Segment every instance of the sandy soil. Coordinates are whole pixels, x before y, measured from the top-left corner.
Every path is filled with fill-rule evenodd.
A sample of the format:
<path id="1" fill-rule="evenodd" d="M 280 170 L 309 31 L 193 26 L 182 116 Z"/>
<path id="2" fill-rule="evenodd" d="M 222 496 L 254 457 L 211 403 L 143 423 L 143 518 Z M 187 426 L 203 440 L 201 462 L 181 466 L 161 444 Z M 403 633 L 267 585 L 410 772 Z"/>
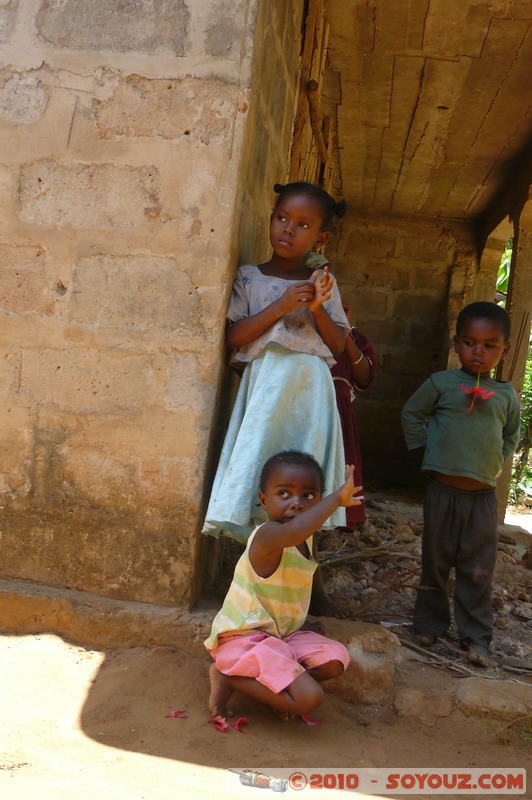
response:
<path id="1" fill-rule="evenodd" d="M 108 800 L 175 800 L 179 798 L 247 798 L 272 796 L 255 788 L 243 786 L 229 768 L 267 771 L 269 767 L 354 769 L 365 767 L 404 768 L 521 768 L 530 763 L 532 728 L 530 721 L 507 728 L 504 722 L 452 713 L 448 718 L 399 718 L 390 705 L 378 708 L 349 705 L 330 692 L 316 716 L 323 724 L 311 727 L 298 720 L 282 724 L 269 710 L 237 694 L 233 701 L 235 715 L 249 718 L 247 732 L 218 732 L 208 721 L 208 657 L 195 658 L 173 648 L 141 648 L 105 652 L 83 649 L 52 635 L 0 637 L 0 707 L 2 714 L 0 741 L 0 800 Z M 410 571 L 419 560 L 421 507 L 411 499 L 375 497 L 367 525 L 358 538 L 325 540 L 325 549 L 385 547 L 397 555 L 350 560 L 331 565 L 325 570 L 330 594 L 349 599 L 355 609 L 369 602 L 371 616 L 407 638 L 416 577 L 389 593 L 393 581 Z M 529 662 L 532 632 L 529 590 L 531 573 L 519 561 L 525 549 L 502 543 L 496 585 L 495 677 L 524 677 L 514 671 Z M 409 686 L 451 692 L 460 676 L 416 660 L 416 654 L 404 647 L 407 658 L 401 679 Z M 439 644 L 441 654 L 465 662 L 450 640 Z M 313 790 L 311 797 L 338 797 L 336 792 Z M 186 712 L 186 719 L 166 717 L 174 708 Z M 289 788 L 284 797 L 302 796 Z"/>
<path id="2" fill-rule="evenodd" d="M 325 587 L 332 598 L 350 608 L 355 617 L 386 625 L 404 641 L 410 638 L 412 630 L 412 614 L 420 572 L 422 533 L 422 496 L 413 494 L 365 492 L 368 498 L 367 521 L 360 529 L 350 533 L 329 532 L 320 536 L 319 547 Z M 532 569 L 529 563 L 532 551 L 532 535 L 526 533 L 532 526 L 532 513 L 516 513 L 518 509 L 509 509 L 506 518 L 507 524 L 499 529 L 497 560 L 493 583 L 494 630 L 492 644 L 493 665 L 499 670 L 530 669 L 532 662 Z M 442 638 L 434 648 L 439 654 L 463 664 L 457 632 L 453 625 L 448 635 Z M 522 530 L 517 535 L 511 525 L 519 525 Z M 450 593 L 453 589 L 453 577 L 451 573 Z"/>
<path id="3" fill-rule="evenodd" d="M 430 720 L 398 718 L 391 708 L 375 709 L 352 706 L 329 694 L 318 715 L 323 724 L 311 728 L 298 720 L 283 724 L 267 709 L 236 695 L 234 704 L 236 715 L 245 714 L 249 720 L 247 732 L 218 733 L 207 720 L 208 659 L 197 659 L 170 648 L 99 652 L 79 648 L 51 635 L 0 638 L 2 732 L 0 747 L 0 797 L 4 800 L 71 800 L 130 800 L 145 799 L 266 797 L 258 789 L 242 786 L 228 767 L 265 771 L 269 767 L 317 768 L 404 767 L 523 767 L 530 762 L 530 745 L 521 732 L 511 736 L 508 744 L 500 721 L 463 716 L 456 712 L 446 719 Z M 414 685 L 444 688 L 446 682 L 458 679 L 428 666 L 412 664 Z M 173 709 L 187 711 L 187 719 L 166 718 Z M 339 795 L 317 790 L 310 793 L 315 797 Z M 286 798 L 297 794 L 288 789 Z"/>

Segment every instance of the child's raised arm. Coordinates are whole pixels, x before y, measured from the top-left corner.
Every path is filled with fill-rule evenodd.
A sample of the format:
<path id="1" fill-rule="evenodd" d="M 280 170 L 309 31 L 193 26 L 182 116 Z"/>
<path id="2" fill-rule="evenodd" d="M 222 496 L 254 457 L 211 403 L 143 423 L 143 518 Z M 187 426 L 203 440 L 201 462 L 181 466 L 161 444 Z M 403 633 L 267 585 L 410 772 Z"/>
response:
<path id="1" fill-rule="evenodd" d="M 356 487 L 353 480 L 354 466 L 346 466 L 346 481 L 340 489 L 325 497 L 308 509 L 298 514 L 292 519 L 284 523 L 269 521 L 265 523 L 258 529 L 250 549 L 250 559 L 253 567 L 258 574 L 266 577 L 265 573 L 272 574 L 271 565 L 277 563 L 281 553 L 284 548 L 300 544 L 321 528 L 326 519 L 340 506 L 350 506 L 359 505 L 361 501 L 354 496 L 362 490 L 361 486 Z"/>

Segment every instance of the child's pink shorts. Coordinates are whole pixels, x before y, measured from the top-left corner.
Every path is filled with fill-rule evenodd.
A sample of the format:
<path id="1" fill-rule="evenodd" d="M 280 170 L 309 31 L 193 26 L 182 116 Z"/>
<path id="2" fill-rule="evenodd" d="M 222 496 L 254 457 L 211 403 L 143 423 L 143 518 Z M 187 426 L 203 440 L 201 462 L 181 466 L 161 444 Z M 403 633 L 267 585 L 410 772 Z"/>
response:
<path id="1" fill-rule="evenodd" d="M 279 693 L 308 669 L 320 666 L 332 660 L 339 660 L 347 668 L 349 661 L 348 651 L 343 644 L 310 630 L 295 631 L 282 639 L 263 632 L 256 632 L 228 637 L 210 652 L 220 672 L 229 675 L 252 677 L 275 693 Z"/>

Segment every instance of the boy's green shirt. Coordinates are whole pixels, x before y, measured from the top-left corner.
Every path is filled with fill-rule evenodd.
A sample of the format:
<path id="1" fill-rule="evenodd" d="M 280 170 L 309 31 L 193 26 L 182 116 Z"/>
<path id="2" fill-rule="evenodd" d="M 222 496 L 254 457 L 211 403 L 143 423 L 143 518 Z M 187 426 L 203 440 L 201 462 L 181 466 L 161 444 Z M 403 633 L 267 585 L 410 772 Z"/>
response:
<path id="1" fill-rule="evenodd" d="M 517 395 L 511 383 L 498 381 L 488 377 L 480 379 L 480 386 L 495 393 L 485 400 L 477 396 L 472 411 L 468 413 L 473 397 L 472 393 L 466 394 L 464 389 L 477 387 L 477 378 L 459 369 L 452 369 L 431 375 L 403 406 L 401 417 L 404 435 L 408 449 L 426 447 L 421 469 L 451 475 L 469 477 L 493 486 L 505 460 L 513 453 L 519 441 L 520 408 Z"/>

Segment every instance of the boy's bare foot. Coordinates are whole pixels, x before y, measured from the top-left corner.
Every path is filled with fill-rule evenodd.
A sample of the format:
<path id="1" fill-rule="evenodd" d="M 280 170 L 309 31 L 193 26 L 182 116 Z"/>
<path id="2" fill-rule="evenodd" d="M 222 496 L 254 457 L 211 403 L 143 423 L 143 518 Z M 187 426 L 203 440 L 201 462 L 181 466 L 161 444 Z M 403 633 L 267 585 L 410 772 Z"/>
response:
<path id="1" fill-rule="evenodd" d="M 227 708 L 227 703 L 232 695 L 233 691 L 226 676 L 217 669 L 215 663 L 211 663 L 209 670 L 209 675 L 211 690 L 209 700 L 209 710 L 212 716 L 220 716 L 225 717 L 233 715 L 233 712 Z"/>
<path id="2" fill-rule="evenodd" d="M 472 664 L 484 668 L 490 667 L 490 655 L 488 647 L 478 644 L 470 644 L 467 651 L 466 658 Z"/>
<path id="3" fill-rule="evenodd" d="M 420 634 L 413 634 L 412 637 L 413 642 L 425 648 L 429 649 L 436 643 L 437 639 L 436 635 L 430 632 L 426 633 Z"/>

